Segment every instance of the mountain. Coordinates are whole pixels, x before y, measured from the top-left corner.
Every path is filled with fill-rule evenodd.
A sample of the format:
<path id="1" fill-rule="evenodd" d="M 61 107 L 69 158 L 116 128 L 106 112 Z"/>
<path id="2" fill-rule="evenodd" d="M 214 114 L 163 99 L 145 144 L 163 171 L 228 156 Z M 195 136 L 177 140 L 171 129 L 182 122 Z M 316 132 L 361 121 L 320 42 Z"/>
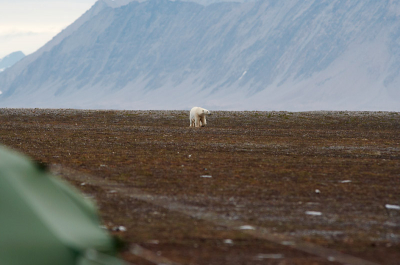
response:
<path id="1" fill-rule="evenodd" d="M 4 71 L 5 69 L 10 67 L 25 57 L 25 54 L 23 52 L 19 51 L 18 52 L 14 52 L 8 55 L 1 59 L 0 60 L 0 72 Z"/>
<path id="2" fill-rule="evenodd" d="M 225 0 L 186 0 L 186 1 L 198 3 L 204 5 L 208 5 L 223 2 L 233 2 L 242 3 L 247 2 L 258 1 L 256 0 Z"/>
<path id="3" fill-rule="evenodd" d="M 196 105 L 210 109 L 287 110 L 293 111 L 312 110 L 385 110 L 400 111 L 400 2 L 389 0 L 269 0 L 242 2 L 225 2 L 203 5 L 193 2 L 158 0 L 117 2 L 109 0 L 99 0 L 90 10 L 41 49 L 0 74 L 0 106 L 11 107 L 47 107 L 135 109 L 189 109 Z"/>

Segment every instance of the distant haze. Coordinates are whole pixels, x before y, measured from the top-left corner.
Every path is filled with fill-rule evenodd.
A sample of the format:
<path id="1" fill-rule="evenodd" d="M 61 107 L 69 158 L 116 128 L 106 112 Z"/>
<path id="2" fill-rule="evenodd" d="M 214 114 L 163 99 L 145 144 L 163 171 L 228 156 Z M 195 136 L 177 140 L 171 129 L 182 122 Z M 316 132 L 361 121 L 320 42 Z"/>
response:
<path id="1" fill-rule="evenodd" d="M 400 111 L 400 3 L 389 0 L 319 0 L 267 0 L 244 2 L 227 2 L 203 5 L 191 2 L 159 0 L 140 2 L 101 0 L 79 19 L 38 51 L 0 74 L 0 105 L 9 107 L 96 108 L 131 109 L 189 109 L 195 105 L 209 109 L 250 110 L 389 110 Z"/>
<path id="2" fill-rule="evenodd" d="M 96 2 L 96 0 L 33 0 L 1 0 L 0 7 L 0 58 L 1 58 L 13 52 L 20 50 L 26 54 L 30 54 L 38 49 L 53 38 L 58 33 L 76 20 Z"/>

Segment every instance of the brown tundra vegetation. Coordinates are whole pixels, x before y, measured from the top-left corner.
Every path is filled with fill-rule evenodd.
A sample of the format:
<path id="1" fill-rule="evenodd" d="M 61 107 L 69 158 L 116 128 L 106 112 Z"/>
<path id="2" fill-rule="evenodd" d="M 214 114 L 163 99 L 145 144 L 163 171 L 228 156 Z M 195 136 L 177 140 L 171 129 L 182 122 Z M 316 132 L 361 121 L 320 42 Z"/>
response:
<path id="1" fill-rule="evenodd" d="M 97 203 L 104 226 L 123 242 L 119 256 L 131 264 L 194 264 L 198 265 L 243 264 L 400 264 L 400 114 L 393 112 L 304 112 L 213 111 L 204 128 L 189 128 L 189 111 L 117 111 L 30 109 L 0 109 L 0 143 L 22 152 L 47 165 L 52 172 L 75 186 Z"/>

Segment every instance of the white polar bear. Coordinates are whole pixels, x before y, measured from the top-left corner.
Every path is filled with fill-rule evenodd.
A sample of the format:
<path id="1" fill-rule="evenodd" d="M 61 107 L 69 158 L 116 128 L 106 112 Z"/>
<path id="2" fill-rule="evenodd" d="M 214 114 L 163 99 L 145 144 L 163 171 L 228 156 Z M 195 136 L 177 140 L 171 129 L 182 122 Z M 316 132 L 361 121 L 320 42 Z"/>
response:
<path id="1" fill-rule="evenodd" d="M 206 115 L 211 115 L 211 113 L 209 110 L 199 107 L 193 107 L 190 112 L 190 127 L 203 127 L 207 124 L 206 121 Z"/>

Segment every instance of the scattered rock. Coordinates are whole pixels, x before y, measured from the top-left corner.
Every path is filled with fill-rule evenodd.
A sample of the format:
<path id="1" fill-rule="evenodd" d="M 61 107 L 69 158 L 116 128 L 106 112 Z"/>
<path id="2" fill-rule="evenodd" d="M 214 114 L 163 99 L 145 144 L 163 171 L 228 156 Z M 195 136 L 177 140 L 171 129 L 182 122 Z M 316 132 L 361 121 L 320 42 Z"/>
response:
<path id="1" fill-rule="evenodd" d="M 112 230 L 112 231 L 121 232 L 126 232 L 127 231 L 126 227 L 122 226 L 115 226 L 117 227 L 113 227 Z"/>
<path id="2" fill-rule="evenodd" d="M 244 226 L 240 226 L 239 229 L 242 230 L 254 230 L 256 229 L 252 226 L 248 225 L 242 225 Z"/>
<path id="3" fill-rule="evenodd" d="M 313 211 L 306 211 L 305 213 L 308 215 L 316 216 L 320 216 L 323 214 L 321 212 Z"/>
<path id="4" fill-rule="evenodd" d="M 400 206 L 398 205 L 393 205 L 387 204 L 384 206 L 388 209 L 396 210 L 400 210 Z"/>
<path id="5" fill-rule="evenodd" d="M 233 244 L 233 240 L 229 239 L 225 239 L 223 242 L 226 244 Z"/>
<path id="6" fill-rule="evenodd" d="M 339 183 L 351 183 L 353 181 L 349 180 L 344 180 Z"/>

